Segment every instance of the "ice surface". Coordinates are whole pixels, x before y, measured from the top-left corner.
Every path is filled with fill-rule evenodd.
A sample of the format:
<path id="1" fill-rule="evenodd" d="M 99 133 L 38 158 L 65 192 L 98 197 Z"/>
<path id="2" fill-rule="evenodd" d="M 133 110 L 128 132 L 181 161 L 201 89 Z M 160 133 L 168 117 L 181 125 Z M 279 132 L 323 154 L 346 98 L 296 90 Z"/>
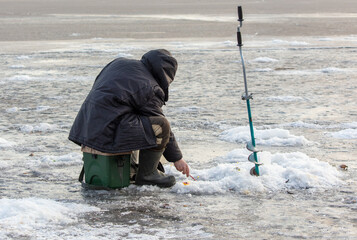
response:
<path id="1" fill-rule="evenodd" d="M 312 143 L 303 136 L 296 136 L 291 134 L 288 130 L 276 128 L 277 129 L 256 129 L 254 130 L 256 141 L 258 145 L 281 146 L 301 146 L 306 145 Z M 232 142 L 243 143 L 247 142 L 251 139 L 249 126 L 245 127 L 246 126 L 241 126 L 223 131 L 220 135 L 220 139 L 225 141 Z"/>

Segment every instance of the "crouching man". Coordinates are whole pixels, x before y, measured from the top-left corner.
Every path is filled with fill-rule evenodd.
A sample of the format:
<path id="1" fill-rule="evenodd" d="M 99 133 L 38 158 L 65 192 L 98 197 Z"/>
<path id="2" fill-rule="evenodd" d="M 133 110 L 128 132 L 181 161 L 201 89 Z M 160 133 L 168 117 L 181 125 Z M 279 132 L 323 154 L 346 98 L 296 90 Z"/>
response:
<path id="1" fill-rule="evenodd" d="M 105 66 L 97 77 L 92 88 L 81 107 L 69 134 L 69 139 L 80 146 L 104 153 L 122 153 L 135 150 L 140 150 L 138 171 L 136 175 L 135 183 L 139 185 L 156 185 L 160 187 L 172 187 L 175 183 L 175 178 L 157 170 L 162 154 L 169 162 L 173 162 L 177 170 L 189 176 L 189 168 L 184 159 L 167 120 L 163 114 L 162 107 L 168 99 L 168 87 L 174 79 L 177 68 L 177 60 L 166 50 L 160 49 L 150 51 L 143 55 L 141 60 L 135 60 L 123 58 L 116 59 Z"/>

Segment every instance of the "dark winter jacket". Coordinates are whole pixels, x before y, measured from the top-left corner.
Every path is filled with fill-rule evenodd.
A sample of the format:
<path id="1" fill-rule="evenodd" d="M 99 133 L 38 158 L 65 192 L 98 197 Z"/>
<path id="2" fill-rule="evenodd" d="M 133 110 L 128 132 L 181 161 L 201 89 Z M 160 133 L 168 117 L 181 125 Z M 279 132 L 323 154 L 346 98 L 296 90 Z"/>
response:
<path id="1" fill-rule="evenodd" d="M 156 139 L 149 120 L 148 116 L 164 116 L 161 108 L 168 99 L 168 87 L 173 80 L 177 69 L 177 62 L 168 51 L 162 49 L 160 50 L 153 50 L 145 54 L 140 61 L 122 58 L 116 59 L 104 67 L 96 79 L 90 92 L 81 107 L 72 127 L 69 135 L 69 139 L 79 145 L 84 145 L 103 152 L 112 153 L 118 153 L 141 149 L 147 149 L 156 147 Z M 169 161 L 173 162 L 181 159 L 182 155 L 172 132 L 171 133 L 170 140 L 164 153 L 165 158 Z"/>

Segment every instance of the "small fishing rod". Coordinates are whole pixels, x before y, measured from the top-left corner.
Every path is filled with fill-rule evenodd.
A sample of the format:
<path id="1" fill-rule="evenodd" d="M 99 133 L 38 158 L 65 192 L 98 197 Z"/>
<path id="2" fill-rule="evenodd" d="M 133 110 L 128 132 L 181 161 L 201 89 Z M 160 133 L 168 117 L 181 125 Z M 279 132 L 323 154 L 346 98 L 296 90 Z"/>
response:
<path id="1" fill-rule="evenodd" d="M 252 94 L 248 94 L 248 88 L 247 84 L 245 67 L 242 49 L 243 43 L 242 45 L 242 40 L 240 28 L 242 27 L 244 21 L 243 16 L 242 7 L 238 5 L 238 17 L 239 25 L 237 28 L 237 40 L 238 44 L 237 45 L 239 48 L 242 66 L 243 71 L 243 75 L 245 88 L 245 92 L 242 96 L 242 100 L 245 100 L 246 102 L 248 114 L 249 123 L 251 139 L 251 142 L 248 142 L 246 146 L 247 149 L 253 153 L 249 155 L 248 160 L 256 165 L 250 170 L 250 174 L 253 175 L 259 176 L 260 175 L 259 171 L 259 167 L 263 163 L 259 163 L 257 153 L 259 151 L 256 147 L 253 124 L 252 119 L 250 105 L 250 99 L 253 99 Z"/>

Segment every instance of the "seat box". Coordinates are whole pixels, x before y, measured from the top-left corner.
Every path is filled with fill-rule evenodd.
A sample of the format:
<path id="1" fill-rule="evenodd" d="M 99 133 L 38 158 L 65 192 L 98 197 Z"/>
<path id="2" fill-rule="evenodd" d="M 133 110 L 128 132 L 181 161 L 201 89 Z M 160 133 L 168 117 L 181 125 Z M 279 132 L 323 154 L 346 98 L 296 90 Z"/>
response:
<path id="1" fill-rule="evenodd" d="M 85 183 L 90 185 L 99 186 L 116 189 L 125 187 L 129 186 L 130 182 L 130 154 L 121 155 L 107 156 L 96 154 L 84 152 L 83 153 L 84 169 L 85 179 Z"/>

